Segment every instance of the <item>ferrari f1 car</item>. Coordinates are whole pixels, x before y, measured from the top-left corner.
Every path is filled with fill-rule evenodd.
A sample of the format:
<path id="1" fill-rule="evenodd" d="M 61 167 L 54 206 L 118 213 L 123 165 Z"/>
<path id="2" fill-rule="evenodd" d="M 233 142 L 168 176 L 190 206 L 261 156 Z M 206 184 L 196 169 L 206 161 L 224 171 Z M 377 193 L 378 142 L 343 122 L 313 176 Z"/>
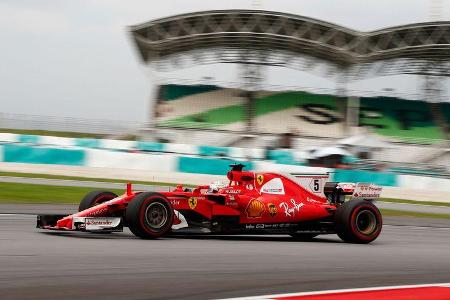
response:
<path id="1" fill-rule="evenodd" d="M 122 231 L 124 226 L 128 226 L 131 232 L 137 236 L 146 239 L 154 239 L 177 233 L 248 234 L 288 234 L 297 239 L 309 239 L 322 234 L 337 234 L 343 241 L 355 243 L 369 243 L 378 237 L 382 228 L 382 217 L 378 209 L 371 201 L 380 196 L 381 188 L 373 184 L 330 182 L 328 174 L 286 174 L 244 171 L 243 165 L 237 164 L 227 173 L 228 183 L 215 183 L 194 188 L 186 188 L 180 185 L 170 191 L 158 192 L 133 191 L 131 184 L 127 184 L 126 192 L 119 196 L 109 191 L 94 191 L 86 195 L 79 205 L 79 212 L 68 216 L 58 215 L 38 215 L 36 227 L 49 230 L 104 232 Z"/>

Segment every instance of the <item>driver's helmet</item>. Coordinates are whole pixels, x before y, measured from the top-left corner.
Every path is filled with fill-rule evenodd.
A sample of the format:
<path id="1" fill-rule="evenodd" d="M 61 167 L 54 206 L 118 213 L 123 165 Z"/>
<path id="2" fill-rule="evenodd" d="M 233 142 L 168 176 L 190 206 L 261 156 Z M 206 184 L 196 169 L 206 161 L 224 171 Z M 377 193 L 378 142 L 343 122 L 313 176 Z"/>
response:
<path id="1" fill-rule="evenodd" d="M 228 185 L 224 182 L 220 181 L 216 181 L 210 184 L 208 189 L 208 193 L 216 193 L 221 189 L 226 187 Z"/>

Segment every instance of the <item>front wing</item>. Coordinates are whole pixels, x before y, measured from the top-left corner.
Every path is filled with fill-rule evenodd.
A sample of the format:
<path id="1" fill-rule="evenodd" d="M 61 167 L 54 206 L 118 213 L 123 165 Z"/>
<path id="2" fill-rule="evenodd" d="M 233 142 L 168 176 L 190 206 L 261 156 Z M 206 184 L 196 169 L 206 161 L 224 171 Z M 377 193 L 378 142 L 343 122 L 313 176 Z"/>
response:
<path id="1" fill-rule="evenodd" d="M 73 217 L 72 228 L 57 227 L 56 224 L 57 221 L 67 216 L 68 215 L 38 215 L 36 227 L 43 229 L 55 230 L 74 231 L 102 232 L 119 232 L 123 231 L 123 219 L 120 217 Z"/>

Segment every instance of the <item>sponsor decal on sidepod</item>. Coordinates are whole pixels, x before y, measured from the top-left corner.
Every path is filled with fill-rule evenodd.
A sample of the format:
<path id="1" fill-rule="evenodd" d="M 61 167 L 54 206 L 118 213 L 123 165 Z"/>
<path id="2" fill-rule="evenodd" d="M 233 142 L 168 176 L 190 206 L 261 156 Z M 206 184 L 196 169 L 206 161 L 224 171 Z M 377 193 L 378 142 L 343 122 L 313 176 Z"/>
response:
<path id="1" fill-rule="evenodd" d="M 245 209 L 248 218 L 260 218 L 265 210 L 264 205 L 261 201 L 254 199 L 248 203 L 246 210 Z"/>
<path id="2" fill-rule="evenodd" d="M 277 210 L 278 212 L 276 205 L 272 203 L 269 203 L 268 206 L 268 210 L 271 217 L 275 217 L 277 214 Z"/>
<path id="3" fill-rule="evenodd" d="M 301 207 L 305 204 L 303 203 L 299 203 L 298 205 L 294 199 L 291 199 L 292 207 L 286 202 L 284 202 L 280 203 L 279 207 L 283 209 L 287 217 L 294 217 L 297 211 L 298 212 L 299 212 Z"/>

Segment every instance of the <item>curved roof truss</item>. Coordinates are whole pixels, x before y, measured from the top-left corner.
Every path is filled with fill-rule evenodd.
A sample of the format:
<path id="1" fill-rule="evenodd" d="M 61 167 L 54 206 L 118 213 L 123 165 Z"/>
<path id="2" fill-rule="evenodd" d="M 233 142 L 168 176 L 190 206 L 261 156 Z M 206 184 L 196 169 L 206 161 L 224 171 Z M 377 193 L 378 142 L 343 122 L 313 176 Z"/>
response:
<path id="1" fill-rule="evenodd" d="M 175 16 L 152 21 L 131 27 L 132 34 L 142 58 L 146 62 L 156 62 L 175 55 L 210 49 L 223 49 L 227 53 L 226 62 L 244 63 L 247 59 L 245 53 L 258 52 L 260 62 L 270 62 L 270 57 L 276 52 L 310 56 L 340 67 L 348 67 L 395 59 L 421 61 L 417 65 L 422 71 L 424 63 L 438 61 L 447 64 L 450 60 L 450 22 L 419 23 L 389 28 L 371 32 L 360 32 L 337 25 L 301 16 L 269 11 L 240 10 L 198 12 Z M 219 54 L 210 62 L 223 62 L 224 58 Z M 286 55 L 286 59 L 291 59 L 290 55 Z"/>

